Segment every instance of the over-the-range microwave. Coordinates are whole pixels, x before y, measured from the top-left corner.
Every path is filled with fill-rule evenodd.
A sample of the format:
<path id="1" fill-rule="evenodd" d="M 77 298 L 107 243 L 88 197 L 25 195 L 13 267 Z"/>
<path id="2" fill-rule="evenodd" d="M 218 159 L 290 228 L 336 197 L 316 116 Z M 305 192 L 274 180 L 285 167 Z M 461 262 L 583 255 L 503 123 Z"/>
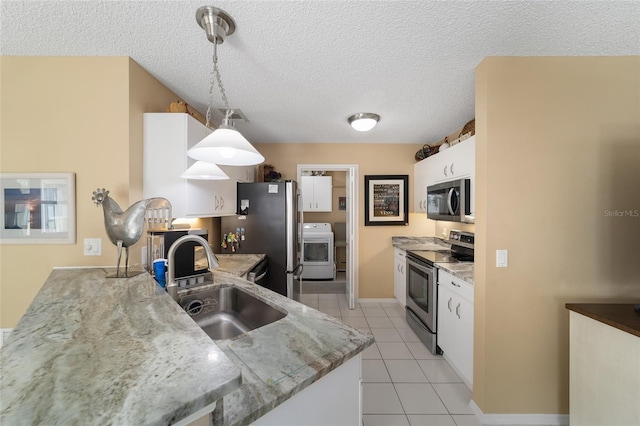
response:
<path id="1" fill-rule="evenodd" d="M 438 220 L 460 222 L 466 222 L 465 216 L 470 214 L 470 207 L 471 184 L 470 179 L 458 179 L 437 184 L 427 187 L 427 216 L 429 219 Z"/>

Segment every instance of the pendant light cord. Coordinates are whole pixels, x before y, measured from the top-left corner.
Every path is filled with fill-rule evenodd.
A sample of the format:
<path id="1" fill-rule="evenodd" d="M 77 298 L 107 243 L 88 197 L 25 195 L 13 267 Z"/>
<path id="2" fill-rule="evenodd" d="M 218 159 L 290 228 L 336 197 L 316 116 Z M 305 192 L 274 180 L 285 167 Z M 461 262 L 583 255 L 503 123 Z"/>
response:
<path id="1" fill-rule="evenodd" d="M 211 110 L 213 103 L 213 94 L 215 83 L 217 82 L 226 111 L 224 124 L 226 124 L 233 112 L 229 109 L 229 102 L 221 78 L 220 70 L 218 66 L 217 45 L 217 41 L 214 35 L 213 46 L 213 67 L 210 74 L 209 104 L 207 109 L 206 120 L 206 127 L 210 128 L 211 114 Z"/>

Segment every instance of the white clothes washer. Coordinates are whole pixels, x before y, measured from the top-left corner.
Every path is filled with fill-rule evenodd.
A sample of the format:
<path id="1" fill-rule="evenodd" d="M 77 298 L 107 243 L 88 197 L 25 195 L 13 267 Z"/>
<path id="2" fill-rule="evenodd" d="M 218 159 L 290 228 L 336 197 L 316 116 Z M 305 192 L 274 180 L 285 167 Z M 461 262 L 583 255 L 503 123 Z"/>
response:
<path id="1" fill-rule="evenodd" d="M 303 227 L 302 234 L 303 247 L 302 254 L 302 263 L 303 267 L 302 276 L 303 279 L 335 279 L 334 242 L 334 236 L 330 223 L 305 223 Z"/>

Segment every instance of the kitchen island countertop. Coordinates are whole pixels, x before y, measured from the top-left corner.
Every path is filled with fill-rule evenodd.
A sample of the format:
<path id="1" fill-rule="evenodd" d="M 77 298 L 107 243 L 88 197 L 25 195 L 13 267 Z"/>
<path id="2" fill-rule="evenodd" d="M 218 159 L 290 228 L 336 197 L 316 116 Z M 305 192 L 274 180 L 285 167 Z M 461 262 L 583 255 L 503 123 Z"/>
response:
<path id="1" fill-rule="evenodd" d="M 254 421 L 351 359 L 373 343 L 373 336 L 351 327 L 339 320 L 228 273 L 214 273 L 214 283 L 207 286 L 232 285 L 240 287 L 267 303 L 287 312 L 287 317 L 233 339 L 212 341 L 180 307 L 145 273 L 129 279 L 105 279 L 106 268 L 54 270 L 1 351 L 3 372 L 0 396 L 3 402 L 0 417 L 3 424 L 44 422 L 67 424 L 168 424 L 192 414 L 222 397 L 214 413 L 214 424 L 245 425 Z"/>
<path id="2" fill-rule="evenodd" d="M 209 406 L 242 384 L 240 370 L 145 271 L 131 278 L 106 278 L 115 272 L 114 268 L 63 268 L 54 269 L 1 349 L 2 380 L 0 386 L 0 424 L 80 424 L 85 425 L 126 424 L 164 425 L 174 423 Z"/>

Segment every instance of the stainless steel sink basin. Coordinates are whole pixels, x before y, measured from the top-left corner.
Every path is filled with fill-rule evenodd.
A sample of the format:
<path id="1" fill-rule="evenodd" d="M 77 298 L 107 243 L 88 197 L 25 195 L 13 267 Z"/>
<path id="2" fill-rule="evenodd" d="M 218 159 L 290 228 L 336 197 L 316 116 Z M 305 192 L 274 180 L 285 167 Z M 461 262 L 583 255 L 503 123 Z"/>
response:
<path id="1" fill-rule="evenodd" d="M 214 340 L 229 339 L 274 322 L 285 317 L 287 314 L 267 304 L 235 286 L 223 286 L 208 290 L 200 291 L 179 297 L 178 302 L 205 332 Z"/>

